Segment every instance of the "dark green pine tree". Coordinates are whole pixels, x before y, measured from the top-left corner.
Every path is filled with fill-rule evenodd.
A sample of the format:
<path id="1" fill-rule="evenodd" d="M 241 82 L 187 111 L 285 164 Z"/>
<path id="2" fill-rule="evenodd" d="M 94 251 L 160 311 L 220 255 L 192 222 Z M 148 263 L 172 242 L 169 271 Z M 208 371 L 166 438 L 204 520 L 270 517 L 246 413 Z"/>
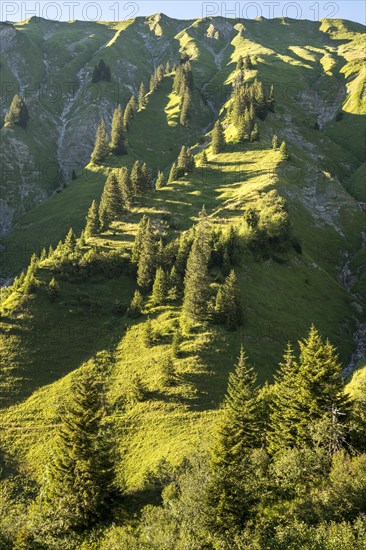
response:
<path id="1" fill-rule="evenodd" d="M 145 86 L 143 82 L 141 82 L 139 90 L 138 103 L 140 109 L 144 108 L 147 104 L 147 99 L 146 94 L 147 94 Z"/>
<path id="2" fill-rule="evenodd" d="M 107 510 L 107 500 L 111 492 L 112 472 L 110 457 L 103 426 L 103 392 L 96 373 L 90 367 L 79 376 L 72 389 L 71 398 L 61 416 L 61 423 L 54 448 L 54 455 L 49 467 L 44 487 L 40 496 L 43 512 L 55 518 L 54 525 L 63 531 L 80 530 L 87 528 L 100 519 Z"/>
<path id="3" fill-rule="evenodd" d="M 123 125 L 125 129 L 129 129 L 131 121 L 135 114 L 138 108 L 138 103 L 135 96 L 133 95 L 132 95 L 125 108 L 123 116 Z"/>
<path id="4" fill-rule="evenodd" d="M 222 125 L 220 121 L 216 121 L 212 134 L 212 143 L 211 145 L 213 154 L 218 154 L 224 151 L 226 143 L 224 132 Z"/>
<path id="5" fill-rule="evenodd" d="M 174 162 L 170 170 L 168 179 L 168 183 L 171 183 L 177 180 L 179 176 L 178 173 L 178 169 L 177 164 L 178 163 Z"/>
<path id="6" fill-rule="evenodd" d="M 8 127 L 19 126 L 26 129 L 29 118 L 29 114 L 26 102 L 23 98 L 16 94 L 13 99 L 10 106 L 8 111 L 5 116 L 5 126 Z"/>
<path id="7" fill-rule="evenodd" d="M 132 252 L 131 261 L 133 264 L 138 265 L 141 253 L 143 242 L 144 237 L 147 225 L 148 225 L 149 219 L 145 214 L 140 221 L 133 248 Z"/>
<path id="8" fill-rule="evenodd" d="M 195 166 L 195 162 L 193 156 L 187 148 L 183 145 L 179 154 L 177 161 L 178 175 L 179 177 L 184 175 L 184 174 L 192 172 Z"/>
<path id="9" fill-rule="evenodd" d="M 300 342 L 300 357 L 298 362 L 295 361 L 291 348 L 287 349 L 284 360 L 280 367 L 274 388 L 274 400 L 271 407 L 270 430 L 268 434 L 269 448 L 271 452 L 281 451 L 288 447 L 301 446 L 312 443 L 311 433 L 313 426 L 327 415 L 330 415 L 334 406 L 343 413 L 347 413 L 347 401 L 344 394 L 344 382 L 341 376 L 341 368 L 335 350 L 328 341 L 324 342 L 313 325 L 307 338 Z"/>
<path id="10" fill-rule="evenodd" d="M 133 201 L 134 196 L 131 179 L 128 170 L 125 166 L 119 170 L 118 175 L 118 183 L 120 190 L 123 205 L 127 208 L 130 208 Z"/>
<path id="11" fill-rule="evenodd" d="M 168 289 L 168 280 L 165 271 L 159 266 L 156 273 L 152 291 L 152 303 L 156 306 L 165 304 L 167 299 Z"/>
<path id="12" fill-rule="evenodd" d="M 76 248 L 76 243 L 77 245 L 76 238 L 74 232 L 72 228 L 70 228 L 66 236 L 63 247 L 63 252 L 66 257 L 68 257 L 74 253 Z"/>
<path id="13" fill-rule="evenodd" d="M 86 217 L 85 233 L 85 237 L 88 238 L 96 236 L 99 233 L 100 229 L 99 211 L 98 206 L 95 200 L 93 200 Z"/>
<path id="14" fill-rule="evenodd" d="M 221 415 L 218 422 L 211 458 L 211 466 L 212 476 L 209 493 L 211 497 L 210 502 L 213 509 L 213 523 L 218 529 L 223 531 L 237 529 L 241 527 L 246 514 L 247 496 L 250 483 L 247 470 L 247 463 L 251 450 L 260 445 L 260 422 L 258 410 L 258 389 L 256 385 L 256 376 L 252 368 L 247 365 L 247 360 L 242 347 L 235 371 L 230 374 L 227 391 Z"/>
<path id="15" fill-rule="evenodd" d="M 130 177 L 132 186 L 132 189 L 135 196 L 143 193 L 145 189 L 144 174 L 143 176 L 142 168 L 141 164 L 139 160 L 136 160 L 132 168 Z"/>
<path id="16" fill-rule="evenodd" d="M 101 198 L 99 209 L 99 214 L 102 230 L 107 229 L 111 222 L 121 217 L 123 210 L 123 205 L 121 193 L 116 175 L 114 172 L 110 172 L 107 178 Z"/>
<path id="17" fill-rule="evenodd" d="M 188 126 L 189 116 L 192 104 L 192 97 L 190 89 L 187 86 L 184 90 L 184 91 L 181 104 L 180 119 L 180 124 L 183 126 Z"/>
<path id="18" fill-rule="evenodd" d="M 160 189 L 164 187 L 165 186 L 165 182 L 164 173 L 161 171 L 159 171 L 156 179 L 155 186 L 156 189 Z"/>
<path id="19" fill-rule="evenodd" d="M 106 129 L 104 121 L 101 121 L 98 127 L 96 135 L 96 139 L 94 149 L 91 156 L 91 161 L 94 163 L 102 163 L 108 156 L 110 152 L 108 135 Z"/>
<path id="20" fill-rule="evenodd" d="M 219 321 L 224 324 L 228 330 L 234 330 L 240 326 L 243 320 L 242 313 L 242 309 L 240 301 L 240 292 L 235 271 L 231 270 L 224 283 L 220 288 L 217 294 L 216 300 L 215 311 Z"/>
<path id="21" fill-rule="evenodd" d="M 206 167 L 208 164 L 208 160 L 206 150 L 204 149 L 202 153 L 201 160 L 201 165 L 202 167 Z"/>
<path id="22" fill-rule="evenodd" d="M 143 299 L 141 294 L 139 290 L 136 290 L 134 293 L 133 299 L 132 299 L 128 313 L 130 317 L 135 318 L 141 315 L 142 311 L 143 303 Z"/>
<path id="23" fill-rule="evenodd" d="M 150 172 L 146 162 L 144 162 L 141 167 L 141 177 L 142 187 L 143 191 L 147 191 L 151 189 L 152 187 L 152 182 Z"/>
<path id="24" fill-rule="evenodd" d="M 211 253 L 210 236 L 210 230 L 207 217 L 202 215 L 201 219 L 196 228 L 196 232 L 192 247 L 188 258 L 186 271 L 184 281 L 184 297 L 182 311 L 182 315 L 183 321 L 194 322 L 203 321 L 207 315 L 208 289 L 209 285 L 208 274 L 208 265 Z"/>
<path id="25" fill-rule="evenodd" d="M 125 131 L 123 120 L 123 116 L 122 109 L 120 105 L 118 105 L 114 112 L 112 121 L 111 138 L 110 148 L 112 152 L 117 155 L 127 154 L 126 144 Z"/>
<path id="26" fill-rule="evenodd" d="M 289 158 L 289 156 L 287 146 L 285 141 L 282 141 L 282 142 L 279 149 L 281 156 L 282 160 L 288 160 Z"/>
<path id="27" fill-rule="evenodd" d="M 156 242 L 152 226 L 150 219 L 148 219 L 143 236 L 141 250 L 138 264 L 137 277 L 137 283 L 143 290 L 148 291 L 152 286 L 154 279 L 157 261 L 156 254 Z"/>

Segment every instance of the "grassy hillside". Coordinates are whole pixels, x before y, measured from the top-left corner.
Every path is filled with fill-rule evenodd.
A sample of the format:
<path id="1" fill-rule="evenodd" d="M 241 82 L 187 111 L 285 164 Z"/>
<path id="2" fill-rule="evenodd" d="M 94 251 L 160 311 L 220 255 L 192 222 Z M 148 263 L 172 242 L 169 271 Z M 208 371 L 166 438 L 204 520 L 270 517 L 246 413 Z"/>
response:
<path id="1" fill-rule="evenodd" d="M 147 296 L 142 315 L 133 321 L 125 313 L 137 284 L 129 265 L 123 265 L 118 273 L 91 273 L 83 280 L 61 280 L 58 300 L 50 301 L 46 287 L 52 275 L 46 261 L 41 265 L 39 289 L 32 296 L 13 295 L 4 302 L 0 330 L 0 344 L 4 351 L 0 382 L 3 408 L 0 413 L 3 448 L 32 479 L 40 480 L 51 450 L 62 404 L 67 401 L 71 382 L 89 361 L 99 361 L 105 370 L 107 415 L 121 459 L 117 482 L 132 492 L 144 490 L 147 474 L 165 458 L 176 465 L 206 437 L 225 392 L 228 376 L 243 344 L 261 383 L 271 380 L 288 340 L 294 343 L 306 334 L 312 322 L 338 349 L 344 367 L 354 351 L 353 335 L 364 313 L 365 270 L 361 236 L 366 218 L 356 201 L 362 201 L 364 108 L 360 95 L 362 27 L 339 21 L 316 23 L 288 20 L 231 22 L 223 20 L 179 22 L 164 18 L 131 21 L 120 25 L 102 24 L 85 28 L 82 23 L 58 24 L 49 40 L 74 44 L 75 33 L 93 33 L 92 42 L 85 40 L 75 48 L 81 56 L 74 58 L 76 72 L 86 65 L 89 70 L 100 56 L 116 68 L 120 58 L 133 64 L 122 100 L 158 60 L 176 59 L 179 53 L 191 56 L 194 78 L 193 109 L 188 127 L 178 124 L 179 103 L 172 91 L 173 74 L 165 76 L 157 91 L 150 94 L 147 106 L 138 112 L 128 132 L 128 156 L 110 156 L 102 167 L 90 163 L 78 171 L 78 177 L 22 217 L 3 239 L 3 275 L 14 275 L 27 265 L 33 252 L 64 238 L 70 226 L 78 233 L 84 228 L 86 212 L 93 198 L 99 199 L 109 171 L 140 159 L 147 162 L 155 175 L 159 167 L 167 174 L 183 143 L 192 147 L 196 162 L 196 170 L 159 190 L 150 190 L 110 229 L 88 242 L 127 261 L 141 217 L 147 213 L 157 226 L 162 225 L 168 242 L 193 226 L 204 204 L 212 227 L 226 229 L 231 224 L 243 231 L 245 207 L 273 188 L 287 199 L 293 242 L 287 251 L 260 258 L 248 252 L 241 257 L 237 271 L 243 306 L 244 325 L 232 333 L 217 325 L 203 324 L 198 331 L 184 334 L 179 356 L 174 358 L 175 381 L 167 386 L 162 367 L 171 355 L 172 337 L 179 323 L 180 305 L 153 307 Z M 253 58 L 253 69 L 246 72 L 245 81 L 252 82 L 256 77 L 275 90 L 275 111 L 259 122 L 260 142 L 237 143 L 236 131 L 227 115 L 237 59 L 248 52 Z M 224 153 L 213 155 L 210 145 L 212 125 L 218 115 L 224 122 L 227 145 Z M 17 30 L 42 45 L 47 21 L 34 29 L 32 21 Z M 274 133 L 287 142 L 290 158 L 286 163 L 270 145 Z M 68 115 L 90 133 L 91 126 L 77 115 L 86 99 L 80 96 Z M 341 275 L 347 258 L 356 277 L 348 289 Z M 147 318 L 151 318 L 156 340 L 150 348 L 144 344 Z M 210 279 L 212 296 L 223 278 L 219 270 L 211 270 Z M 113 104 L 107 85 L 98 104 L 108 103 L 108 117 Z M 53 65 L 63 64 L 65 53 L 55 46 Z M 141 31 L 150 37 L 152 60 L 141 40 Z M 207 152 L 209 165 L 201 167 L 202 149 Z M 92 117 L 93 101 L 86 110 L 85 118 Z"/>

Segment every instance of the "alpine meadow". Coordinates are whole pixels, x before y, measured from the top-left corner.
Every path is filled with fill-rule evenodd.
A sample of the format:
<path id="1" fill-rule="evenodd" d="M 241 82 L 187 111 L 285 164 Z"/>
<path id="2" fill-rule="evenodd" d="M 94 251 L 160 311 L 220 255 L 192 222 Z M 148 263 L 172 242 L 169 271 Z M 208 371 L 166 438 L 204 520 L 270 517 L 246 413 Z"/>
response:
<path id="1" fill-rule="evenodd" d="M 309 20 L 282 18 L 233 19 L 220 17 L 180 20 L 160 13 L 117 22 L 53 21 L 34 16 L 22 22 L 0 22 L 0 151 L 1 173 L 0 222 L 1 289 L 0 312 L 0 550 L 366 550 L 366 130 L 365 27 L 359 23 L 338 19 Z"/>

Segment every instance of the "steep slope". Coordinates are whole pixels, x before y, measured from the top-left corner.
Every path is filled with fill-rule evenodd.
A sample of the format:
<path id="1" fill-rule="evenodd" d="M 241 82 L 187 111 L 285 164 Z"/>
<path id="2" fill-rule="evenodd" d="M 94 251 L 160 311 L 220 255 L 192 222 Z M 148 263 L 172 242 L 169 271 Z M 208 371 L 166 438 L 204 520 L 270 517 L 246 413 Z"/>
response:
<path id="1" fill-rule="evenodd" d="M 67 397 L 71 380 L 82 362 L 107 348 L 108 406 L 123 462 L 118 476 L 122 487 L 123 469 L 129 489 L 144 488 L 144 475 L 164 457 L 176 464 L 206 434 L 224 393 L 229 372 L 242 342 L 262 381 L 271 378 L 286 342 L 303 337 L 312 321 L 339 349 L 342 362 L 346 366 L 354 350 L 353 335 L 364 312 L 364 253 L 362 235 L 366 220 L 359 204 L 362 181 L 361 139 L 364 134 L 364 111 L 359 88 L 360 72 L 345 71 L 349 55 L 359 61 L 362 28 L 344 22 L 316 23 L 289 20 L 232 22 L 220 19 L 180 23 L 164 18 L 149 18 L 115 29 L 110 45 L 90 62 L 91 68 L 100 54 L 112 65 L 114 47 L 127 57 L 126 34 L 132 42 L 138 77 L 148 50 L 157 56 L 149 59 L 148 68 L 163 59 L 178 59 L 180 54 L 191 56 L 194 76 L 194 115 L 187 129 L 177 124 L 177 110 L 171 90 L 172 76 L 166 76 L 157 91 L 150 95 L 147 107 L 138 112 L 128 134 L 128 156 L 110 158 L 102 168 L 89 163 L 74 182 L 23 217 L 5 239 L 4 259 L 7 273 L 13 274 L 26 265 L 32 252 L 63 238 L 70 226 L 80 232 L 92 198 L 99 198 L 108 171 L 142 158 L 154 169 L 168 169 L 183 144 L 192 145 L 198 166 L 192 173 L 163 188 L 148 192 L 129 213 L 91 243 L 127 259 L 142 216 L 145 212 L 170 240 L 191 227 L 204 203 L 211 223 L 217 227 L 242 226 L 244 207 L 274 187 L 287 199 L 296 246 L 263 261 L 246 254 L 237 269 L 242 296 L 245 322 L 242 329 L 231 333 L 218 326 L 204 326 L 201 331 L 184 336 L 179 357 L 174 361 L 177 380 L 170 388 L 163 385 L 161 366 L 170 354 L 173 333 L 178 324 L 179 305 L 153 308 L 147 299 L 143 316 L 135 321 L 123 317 L 135 287 L 135 279 L 124 265 L 119 273 L 90 275 L 83 281 L 61 281 L 59 299 L 51 303 L 45 290 L 51 274 L 46 264 L 41 268 L 41 286 L 30 299 L 6 302 L 0 333 L 6 353 L 1 379 L 4 410 L 1 414 L 5 448 L 24 463 L 26 470 L 39 479 L 49 452 L 60 406 Z M 226 115 L 230 105 L 230 92 L 239 55 L 256 56 L 252 70 L 245 73 L 247 82 L 257 77 L 275 89 L 275 113 L 269 113 L 265 121 L 258 121 L 261 137 L 259 143 L 236 144 L 236 132 Z M 211 153 L 209 132 L 218 113 L 224 121 L 228 148 L 218 156 Z M 86 100 L 80 96 L 67 114 L 67 133 L 80 124 L 82 102 Z M 279 152 L 271 149 L 272 134 L 276 133 L 289 144 L 290 161 L 283 163 Z M 152 319 L 157 341 L 150 349 L 143 343 L 147 315 Z M 136 379 L 143 383 L 143 397 L 136 399 L 129 398 L 136 389 Z M 209 167 L 200 167 L 202 148 L 208 153 Z M 341 277 L 347 261 L 355 277 Z M 327 91 L 334 77 L 339 84 L 336 94 Z M 109 93 L 107 85 L 98 109 L 103 109 Z M 109 97 L 105 113 L 110 117 L 114 104 Z M 213 289 L 220 280 L 220 274 L 212 273 Z M 140 44 L 141 32 L 147 41 L 146 51 Z M 343 105 L 343 120 L 334 120 Z M 82 132 L 88 127 L 90 115 L 86 115 Z M 351 129 L 356 138 L 345 139 Z M 165 50 L 164 34 L 169 44 Z"/>

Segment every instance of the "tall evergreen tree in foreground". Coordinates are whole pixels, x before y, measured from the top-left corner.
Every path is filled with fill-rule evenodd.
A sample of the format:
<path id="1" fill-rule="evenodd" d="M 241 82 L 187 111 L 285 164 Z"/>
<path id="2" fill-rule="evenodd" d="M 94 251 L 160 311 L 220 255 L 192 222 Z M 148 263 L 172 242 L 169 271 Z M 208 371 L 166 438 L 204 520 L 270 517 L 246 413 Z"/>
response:
<path id="1" fill-rule="evenodd" d="M 226 144 L 223 127 L 220 121 L 217 121 L 215 124 L 212 135 L 212 145 L 211 143 L 212 151 L 215 155 L 216 154 L 222 153 L 224 149 Z"/>
<path id="2" fill-rule="evenodd" d="M 247 360 L 242 347 L 234 372 L 230 374 L 222 412 L 218 422 L 216 437 L 212 451 L 211 460 L 212 477 L 210 491 L 214 517 L 213 522 L 218 530 L 241 528 L 242 520 L 246 513 L 246 494 L 248 490 L 245 485 L 250 483 L 245 472 L 250 451 L 259 445 L 260 426 L 258 408 L 258 390 L 256 384 L 256 376 L 252 368 L 247 365 Z"/>
<path id="3" fill-rule="evenodd" d="M 111 140 L 110 147 L 112 152 L 117 155 L 121 155 L 126 153 L 125 132 L 122 109 L 120 105 L 114 111 L 112 122 L 111 136 Z"/>
<path id="4" fill-rule="evenodd" d="M 9 110 L 6 114 L 5 119 L 5 126 L 12 127 L 16 125 L 26 129 L 27 123 L 29 119 L 29 114 L 27 106 L 25 100 L 16 94 L 13 99 L 9 108 Z"/>
<path id="5" fill-rule="evenodd" d="M 208 272 L 208 265 L 211 253 L 210 236 L 210 230 L 206 214 L 203 210 L 201 214 L 201 218 L 196 228 L 196 232 L 193 244 L 188 258 L 186 272 L 184 282 L 184 297 L 182 311 L 184 320 L 195 322 L 205 320 L 207 313 L 208 289 L 209 285 Z"/>
<path id="6" fill-rule="evenodd" d="M 91 157 L 92 162 L 97 163 L 102 163 L 106 159 L 110 152 L 108 135 L 106 129 L 104 121 L 101 121 L 97 129 L 95 145 Z"/>
<path id="7" fill-rule="evenodd" d="M 311 432 L 315 424 L 331 414 L 333 407 L 343 413 L 347 413 L 347 402 L 344 396 L 344 382 L 341 376 L 341 369 L 335 349 L 331 345 L 328 340 L 324 342 L 313 325 L 307 338 L 299 342 L 300 350 L 299 362 L 295 362 L 291 350 L 287 350 L 284 361 L 280 368 L 276 382 L 271 415 L 271 430 L 269 434 L 270 449 L 274 452 L 289 447 L 312 444 Z"/>
<path id="8" fill-rule="evenodd" d="M 62 414 L 55 447 L 54 457 L 49 466 L 47 478 L 40 497 L 46 514 L 55 517 L 54 523 L 61 531 L 76 530 L 81 530 L 90 526 L 97 521 L 105 513 L 107 501 L 111 491 L 111 465 L 105 435 L 102 431 L 103 413 L 101 384 L 97 380 L 96 374 L 92 368 L 88 368 L 78 378 L 73 387 L 70 401 Z"/>
<path id="9" fill-rule="evenodd" d="M 93 200 L 86 217 L 85 233 L 85 237 L 87 238 L 95 236 L 99 233 L 100 227 L 99 215 L 98 206 L 95 200 Z"/>

